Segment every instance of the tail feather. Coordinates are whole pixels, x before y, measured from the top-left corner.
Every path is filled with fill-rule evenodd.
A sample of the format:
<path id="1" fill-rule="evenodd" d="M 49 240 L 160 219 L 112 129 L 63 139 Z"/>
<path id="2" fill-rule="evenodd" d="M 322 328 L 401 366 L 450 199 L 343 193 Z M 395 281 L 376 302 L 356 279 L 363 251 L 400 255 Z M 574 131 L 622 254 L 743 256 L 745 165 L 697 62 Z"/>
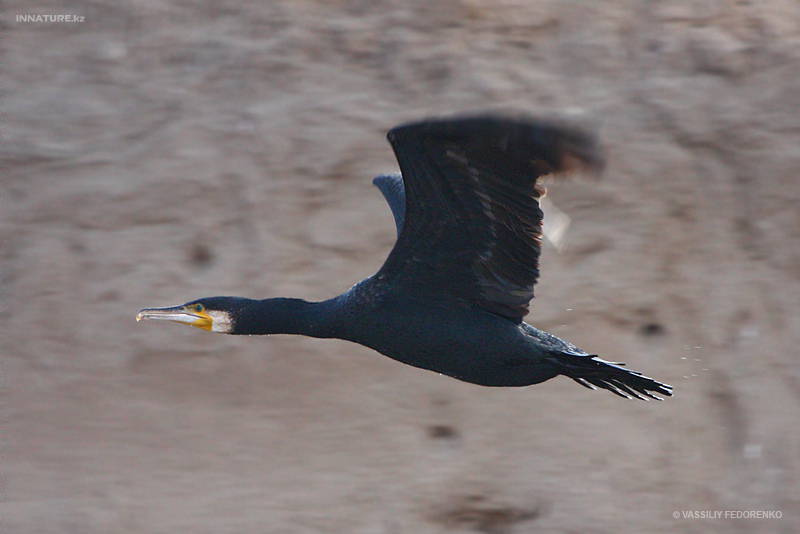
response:
<path id="1" fill-rule="evenodd" d="M 672 386 L 661 383 L 638 372 L 626 369 L 622 363 L 610 362 L 601 359 L 594 355 L 582 354 L 559 353 L 554 360 L 557 364 L 561 373 L 585 387 L 592 389 L 605 389 L 623 398 L 646 400 L 664 400 L 655 393 L 667 396 L 672 396 Z"/>

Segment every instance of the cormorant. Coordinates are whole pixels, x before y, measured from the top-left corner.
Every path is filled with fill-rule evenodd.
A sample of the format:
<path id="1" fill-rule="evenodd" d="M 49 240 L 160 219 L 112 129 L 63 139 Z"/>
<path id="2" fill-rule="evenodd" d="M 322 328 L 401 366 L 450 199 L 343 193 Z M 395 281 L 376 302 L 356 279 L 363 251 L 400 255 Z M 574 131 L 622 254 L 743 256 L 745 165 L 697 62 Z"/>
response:
<path id="1" fill-rule="evenodd" d="M 395 218 L 398 236 L 395 246 L 379 271 L 337 297 L 317 303 L 288 298 L 253 299 L 221 296 L 198 299 L 176 307 L 142 309 L 136 319 L 165 319 L 225 334 L 289 334 L 342 339 L 364 345 L 401 362 L 483 386 L 527 386 L 562 374 L 591 389 L 602 388 L 626 398 L 660 399 L 655 393 L 670 396 L 672 387 L 602 359 L 523 322 L 538 278 L 543 216 L 538 200 L 546 193 L 538 178 L 580 167 L 596 171 L 602 170 L 603 158 L 595 136 L 562 123 L 519 116 L 475 115 L 430 119 L 399 125 L 387 133 L 402 173 L 377 176 L 374 181 L 387 200 Z"/>

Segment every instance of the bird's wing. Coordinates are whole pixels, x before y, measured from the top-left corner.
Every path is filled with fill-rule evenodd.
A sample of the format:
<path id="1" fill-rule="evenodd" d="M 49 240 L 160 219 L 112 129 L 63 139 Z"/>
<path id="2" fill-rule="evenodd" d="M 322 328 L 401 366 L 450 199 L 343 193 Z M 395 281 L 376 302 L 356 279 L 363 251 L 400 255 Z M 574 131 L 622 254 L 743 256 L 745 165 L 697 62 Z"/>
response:
<path id="1" fill-rule="evenodd" d="M 401 173 L 394 173 L 392 174 L 384 174 L 377 176 L 373 179 L 373 184 L 377 186 L 387 201 L 394 217 L 398 238 L 401 233 L 405 217 L 406 203 L 405 190 Z"/>
<path id="2" fill-rule="evenodd" d="M 377 277 L 409 291 L 436 292 L 468 302 L 515 321 L 520 321 L 526 315 L 538 274 L 542 218 L 538 200 L 544 193 L 544 187 L 536 182 L 540 176 L 568 170 L 579 164 L 597 170 L 602 168 L 602 157 L 595 138 L 583 131 L 557 123 L 532 119 L 491 116 L 473 116 L 429 120 L 401 125 L 391 130 L 388 137 L 400 165 L 406 200 L 405 219 L 397 242 Z"/>

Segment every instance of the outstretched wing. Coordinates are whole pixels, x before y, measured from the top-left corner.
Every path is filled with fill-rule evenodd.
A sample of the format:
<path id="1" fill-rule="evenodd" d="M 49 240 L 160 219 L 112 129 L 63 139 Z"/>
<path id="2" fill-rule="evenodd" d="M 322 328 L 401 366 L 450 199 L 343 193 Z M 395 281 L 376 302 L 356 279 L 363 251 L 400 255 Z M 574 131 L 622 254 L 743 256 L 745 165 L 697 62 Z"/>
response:
<path id="1" fill-rule="evenodd" d="M 602 167 L 602 158 L 595 138 L 580 130 L 556 123 L 528 118 L 513 118 L 493 116 L 472 116 L 430 120 L 402 125 L 390 130 L 388 137 L 400 165 L 405 194 L 405 218 L 397 243 L 377 276 L 412 292 L 417 289 L 465 301 L 515 321 L 520 321 L 526 315 L 538 276 L 542 215 L 538 200 L 544 193 L 544 187 L 536 181 L 540 176 L 568 170 L 578 165 L 598 169 Z"/>
<path id="2" fill-rule="evenodd" d="M 395 221 L 398 238 L 402 230 L 405 216 L 406 205 L 405 190 L 401 173 L 394 173 L 392 174 L 385 174 L 376 176 L 373 180 L 373 184 L 377 186 L 385 198 L 390 207 Z"/>

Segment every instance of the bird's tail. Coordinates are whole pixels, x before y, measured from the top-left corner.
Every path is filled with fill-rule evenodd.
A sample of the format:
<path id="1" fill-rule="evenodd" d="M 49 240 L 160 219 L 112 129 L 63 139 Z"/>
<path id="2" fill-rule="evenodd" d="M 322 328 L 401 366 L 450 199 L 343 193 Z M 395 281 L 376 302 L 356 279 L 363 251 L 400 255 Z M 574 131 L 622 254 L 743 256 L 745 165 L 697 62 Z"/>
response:
<path id="1" fill-rule="evenodd" d="M 578 383 L 590 389 L 602 388 L 622 397 L 629 398 L 662 400 L 656 393 L 666 396 L 672 396 L 672 386 L 658 382 L 637 372 L 626 369 L 623 363 L 609 362 L 601 359 L 594 355 L 582 354 L 559 353 L 554 359 L 558 366 L 560 373 L 574 380 Z"/>

